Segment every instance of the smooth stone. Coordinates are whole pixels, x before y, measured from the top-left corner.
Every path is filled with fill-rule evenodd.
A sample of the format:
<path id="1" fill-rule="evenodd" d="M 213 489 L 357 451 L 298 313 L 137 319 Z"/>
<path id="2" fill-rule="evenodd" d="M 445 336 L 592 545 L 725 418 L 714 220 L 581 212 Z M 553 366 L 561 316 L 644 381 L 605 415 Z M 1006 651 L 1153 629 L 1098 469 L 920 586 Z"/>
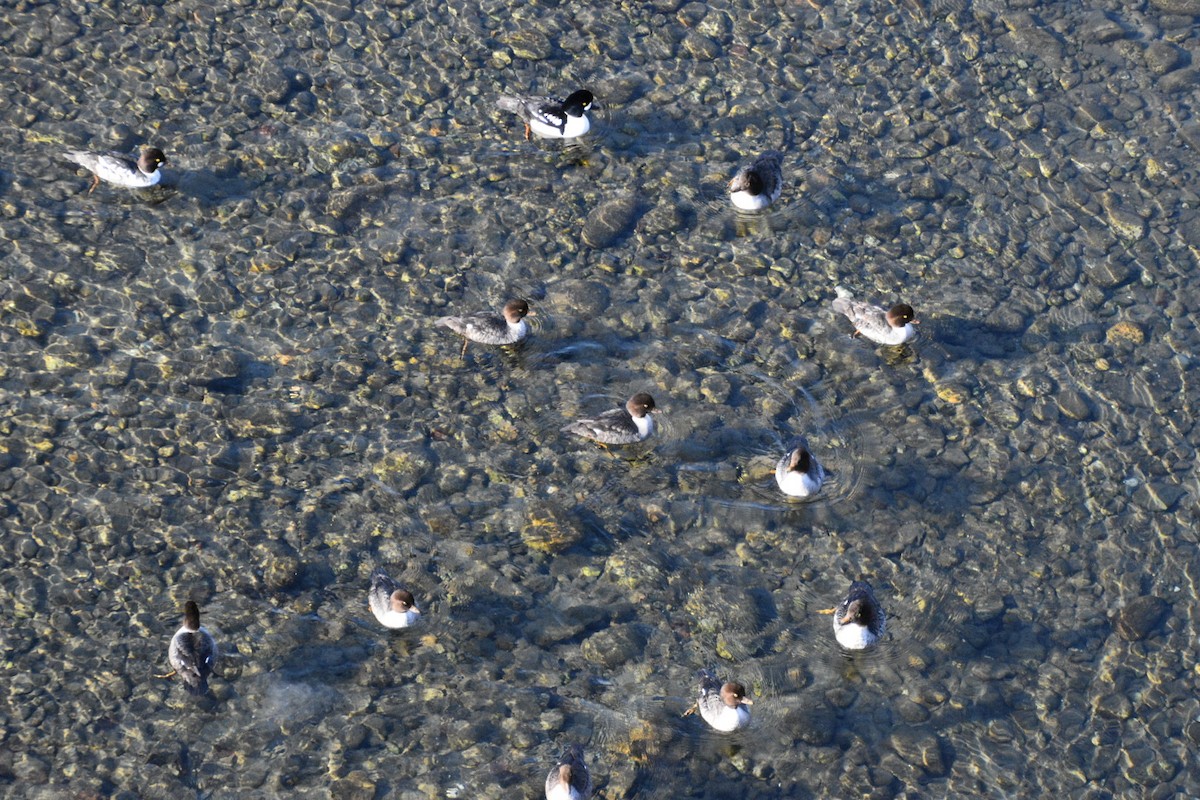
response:
<path id="1" fill-rule="evenodd" d="M 301 563 L 298 558 L 287 554 L 275 554 L 268 559 L 262 571 L 263 580 L 268 589 L 272 591 L 286 591 L 295 585 L 300 577 Z"/>
<path id="2" fill-rule="evenodd" d="M 552 57 L 554 48 L 550 40 L 539 31 L 527 28 L 521 28 L 501 38 L 503 42 L 509 46 L 515 56 L 532 61 L 539 61 Z"/>
<path id="3" fill-rule="evenodd" d="M 538 647 L 548 647 L 577 640 L 597 632 L 610 624 L 614 616 L 612 607 L 605 605 L 578 605 L 567 608 L 552 616 L 542 615 L 528 627 L 526 633 Z M 632 606 L 626 605 L 621 616 L 627 616 L 632 610 Z"/>
<path id="4" fill-rule="evenodd" d="M 1106 333 L 1106 340 L 1111 343 L 1126 342 L 1137 345 L 1144 343 L 1145 339 L 1145 334 L 1141 327 L 1134 323 L 1129 321 L 1120 321 L 1109 328 Z"/>
<path id="5" fill-rule="evenodd" d="M 433 463 L 424 452 L 413 449 L 405 449 L 387 453 L 373 466 L 372 473 L 391 489 L 403 493 L 407 493 L 423 482 L 433 468 Z"/>
<path id="6" fill-rule="evenodd" d="M 1127 641 L 1140 641 L 1150 635 L 1159 625 L 1170 610 L 1170 604 L 1158 597 L 1151 595 L 1146 595 L 1134 599 L 1115 614 L 1115 626 L 1119 635 Z"/>
<path id="7" fill-rule="evenodd" d="M 1173 70 L 1156 83 L 1158 87 L 1162 92 L 1169 94 L 1182 91 L 1194 91 L 1200 79 L 1200 72 L 1192 68 Z"/>
<path id="8" fill-rule="evenodd" d="M 1097 699 L 1094 706 L 1095 713 L 1104 717 L 1123 720 L 1131 717 L 1133 712 L 1132 705 L 1128 698 L 1117 694 L 1108 694 Z"/>
<path id="9" fill-rule="evenodd" d="M 1200 0 L 1150 0 L 1150 5 L 1166 13 L 1184 16 L 1193 16 L 1200 15 Z"/>
<path id="10" fill-rule="evenodd" d="M 330 795 L 337 800 L 371 800 L 376 796 L 377 787 L 365 771 L 356 770 L 347 774 L 344 778 L 334 781 L 330 788 Z"/>
<path id="11" fill-rule="evenodd" d="M 930 712 L 925 708 L 919 704 L 906 698 L 902 698 L 896 704 L 895 709 L 899 716 L 908 724 L 919 724 L 928 720 L 930 716 Z"/>
<path id="12" fill-rule="evenodd" d="M 1124 28 L 1115 21 L 1107 17 L 1102 11 L 1091 12 L 1086 16 L 1085 21 L 1079 28 L 1082 38 L 1098 43 L 1104 43 L 1125 38 L 1127 34 Z"/>
<path id="13" fill-rule="evenodd" d="M 292 84 L 288 76 L 283 69 L 269 60 L 265 60 L 259 68 L 257 74 L 251 76 L 247 82 L 250 87 L 267 102 L 278 105 L 283 103 L 292 92 Z"/>
<path id="14" fill-rule="evenodd" d="M 837 726 L 836 714 L 829 706 L 814 699 L 803 701 L 799 707 L 791 709 L 785 714 L 783 722 L 784 729 L 791 732 L 795 739 L 807 745 L 816 746 L 826 746 L 832 744 Z"/>
<path id="15" fill-rule="evenodd" d="M 1140 507 L 1146 510 L 1159 513 L 1169 511 L 1187 492 L 1179 485 L 1147 481 L 1140 484 L 1133 494 L 1133 500 Z"/>
<path id="16" fill-rule="evenodd" d="M 709 61 L 718 57 L 722 51 L 720 45 L 711 38 L 695 32 L 689 32 L 683 42 L 685 48 L 694 58 L 704 61 Z"/>
<path id="17" fill-rule="evenodd" d="M 585 220 L 581 233 L 581 237 L 584 243 L 593 248 L 601 249 L 612 245 L 631 229 L 637 218 L 639 205 L 636 194 L 629 193 L 602 203 L 590 212 Z"/>
<path id="18" fill-rule="evenodd" d="M 1057 405 L 1062 414 L 1077 421 L 1085 421 L 1091 418 L 1092 414 L 1091 403 L 1083 393 L 1073 388 L 1068 388 L 1061 392 L 1057 398 Z"/>
<path id="19" fill-rule="evenodd" d="M 629 661 L 640 657 L 648 641 L 648 637 L 644 630 L 644 626 L 637 624 L 620 624 L 597 633 L 584 640 L 581 646 L 581 653 L 587 661 L 613 670 Z"/>
<path id="20" fill-rule="evenodd" d="M 1144 54 L 1147 66 L 1155 75 L 1164 75 L 1183 65 L 1183 54 L 1177 47 L 1166 42 L 1158 41 L 1150 44 Z"/>
<path id="21" fill-rule="evenodd" d="M 554 284 L 547 291 L 547 301 L 556 308 L 556 312 L 569 311 L 572 315 L 586 319 L 595 318 L 601 315 L 610 306 L 610 297 L 609 290 L 602 283 L 595 281 L 567 279 Z"/>
<path id="22" fill-rule="evenodd" d="M 937 736 L 925 732 L 915 731 L 909 728 L 901 728 L 893 733 L 890 739 L 890 745 L 899 757 L 909 765 L 921 768 L 930 776 L 938 777 L 946 774 L 947 768 L 942 752 L 941 744 Z"/>

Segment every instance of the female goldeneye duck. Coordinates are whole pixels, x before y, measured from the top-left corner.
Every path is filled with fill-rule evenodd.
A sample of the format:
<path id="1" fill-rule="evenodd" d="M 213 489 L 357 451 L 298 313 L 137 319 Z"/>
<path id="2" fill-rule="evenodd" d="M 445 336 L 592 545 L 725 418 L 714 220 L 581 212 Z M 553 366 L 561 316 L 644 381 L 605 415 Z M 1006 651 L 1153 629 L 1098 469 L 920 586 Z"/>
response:
<path id="1" fill-rule="evenodd" d="M 834 610 L 833 625 L 836 639 L 842 647 L 851 650 L 860 650 L 875 646 L 886 630 L 886 618 L 869 584 L 863 581 L 853 581 L 846 596 Z"/>
<path id="2" fill-rule="evenodd" d="M 744 686 L 735 682 L 721 682 L 710 670 L 700 670 L 699 675 L 699 695 L 697 704 L 701 717 L 715 730 L 723 732 L 731 732 L 747 726 L 750 721 L 750 710 L 748 706 L 754 702 L 747 698 Z"/>
<path id="3" fill-rule="evenodd" d="M 837 297 L 832 304 L 833 310 L 846 316 L 855 326 L 855 336 L 861 335 L 877 343 L 892 346 L 903 344 L 914 338 L 916 333 L 914 325 L 918 324 L 912 306 L 903 303 L 897 304 L 886 310 L 882 307 L 854 299 L 852 294 L 841 287 L 836 287 Z"/>
<path id="4" fill-rule="evenodd" d="M 386 574 L 382 568 L 377 568 L 372 575 L 369 597 L 369 605 L 374 615 L 381 624 L 390 629 L 398 629 L 411 626 L 419 620 L 420 612 L 415 605 L 415 599 L 409 591 L 402 588 Z"/>
<path id="5" fill-rule="evenodd" d="M 791 450 L 778 461 L 775 472 L 776 481 L 781 491 L 790 497 L 807 497 L 817 493 L 821 488 L 826 476 L 824 468 L 808 449 L 806 440 L 799 438 Z"/>
<path id="6" fill-rule="evenodd" d="M 637 393 L 628 400 L 624 407 L 604 412 L 596 417 L 580 419 L 563 427 L 562 431 L 604 444 L 630 444 L 646 440 L 654 431 L 655 425 L 651 415 L 656 409 L 654 399 L 647 393 Z"/>
<path id="7" fill-rule="evenodd" d="M 593 96 L 589 90 L 581 89 L 572 93 L 564 100 L 542 96 L 503 95 L 496 101 L 499 108 L 519 115 L 525 123 L 525 139 L 530 139 L 531 132 L 543 138 L 574 138 L 586 134 L 590 129 L 590 122 L 585 112 L 592 106 Z"/>
<path id="8" fill-rule="evenodd" d="M 136 160 L 130 157 L 118 154 L 103 154 L 77 150 L 68 151 L 64 154 L 67 159 L 93 172 L 89 195 L 102 180 L 127 188 L 146 188 L 158 184 L 162 177 L 159 167 L 167 161 L 164 154 L 159 148 L 146 148 Z"/>
<path id="9" fill-rule="evenodd" d="M 761 155 L 751 163 L 742 167 L 728 185 L 731 202 L 736 208 L 746 211 L 759 211 L 765 209 L 780 196 L 782 188 L 782 152 L 770 151 Z"/>
<path id="10" fill-rule="evenodd" d="M 208 679 L 218 656 L 218 649 L 213 637 L 200 623 L 200 616 L 197 604 L 190 600 L 185 603 L 185 616 L 183 625 L 173 636 L 169 644 L 168 660 L 175 674 L 179 675 L 188 691 L 197 695 L 204 695 L 208 690 Z"/>
<path id="11" fill-rule="evenodd" d="M 589 773 L 583 758 L 583 748 L 576 744 L 568 747 L 548 775 L 545 784 L 545 800 L 586 800 L 591 796 L 592 786 Z"/>
<path id="12" fill-rule="evenodd" d="M 458 316 L 445 316 L 436 320 L 437 324 L 444 326 L 464 336 L 463 352 L 464 356 L 468 343 L 472 341 L 490 345 L 510 345 L 522 341 L 528 333 L 529 327 L 524 317 L 531 313 L 525 300 L 515 299 L 507 302 L 500 315 L 490 312 L 481 312 Z"/>

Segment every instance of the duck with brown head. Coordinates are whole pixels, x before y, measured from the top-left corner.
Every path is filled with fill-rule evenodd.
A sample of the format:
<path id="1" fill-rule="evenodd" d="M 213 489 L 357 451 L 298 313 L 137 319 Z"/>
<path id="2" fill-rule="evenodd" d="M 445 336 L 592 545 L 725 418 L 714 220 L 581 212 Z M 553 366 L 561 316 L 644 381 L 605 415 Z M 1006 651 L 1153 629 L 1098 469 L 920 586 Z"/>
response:
<path id="1" fill-rule="evenodd" d="M 372 575 L 368 598 L 370 607 L 374 615 L 381 624 L 390 629 L 399 629 L 409 627 L 418 621 L 421 613 L 416 606 L 413 595 L 388 576 L 382 568 L 377 568 Z"/>
<path id="2" fill-rule="evenodd" d="M 749 163 L 740 168 L 728 185 L 731 203 L 739 210 L 754 212 L 764 210 L 780 197 L 783 181 L 781 165 L 783 156 L 779 151 L 768 151 Z"/>
<path id="3" fill-rule="evenodd" d="M 837 297 L 832 303 L 833 310 L 847 317 L 855 325 L 855 333 L 880 344 L 895 346 L 909 341 L 915 337 L 916 331 L 914 325 L 918 323 L 913 309 L 910 305 L 898 303 L 885 310 L 883 307 L 855 299 L 850 292 L 841 287 L 836 287 Z"/>
<path id="4" fill-rule="evenodd" d="M 561 431 L 604 444 L 633 444 L 644 440 L 653 434 L 655 427 L 654 421 L 651 415 L 657 409 L 652 395 L 642 392 L 634 395 L 627 401 L 624 407 L 606 411 L 595 417 L 579 419 L 563 427 Z"/>
<path id="5" fill-rule="evenodd" d="M 698 673 L 699 681 L 699 694 L 697 705 L 701 717 L 714 729 L 721 732 L 731 732 L 747 726 L 750 721 L 750 706 L 754 702 L 747 697 L 745 688 L 742 684 L 730 681 L 722 683 L 711 670 L 702 670 Z"/>
<path id="6" fill-rule="evenodd" d="M 524 318 L 531 313 L 527 302 L 522 299 L 512 299 L 507 302 L 499 315 L 492 312 L 476 312 L 468 314 L 444 316 L 437 319 L 436 324 L 449 328 L 464 337 L 463 354 L 465 354 L 468 343 L 473 341 L 478 343 L 495 346 L 513 345 L 525 339 L 529 331 L 529 324 Z"/>

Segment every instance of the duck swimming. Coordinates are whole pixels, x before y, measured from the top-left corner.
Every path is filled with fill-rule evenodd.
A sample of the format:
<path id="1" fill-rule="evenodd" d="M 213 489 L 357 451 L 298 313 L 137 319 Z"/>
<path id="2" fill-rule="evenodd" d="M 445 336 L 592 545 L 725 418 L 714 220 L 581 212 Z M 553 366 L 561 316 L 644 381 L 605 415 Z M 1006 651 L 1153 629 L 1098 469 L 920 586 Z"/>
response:
<path id="1" fill-rule="evenodd" d="M 854 299 L 852 294 L 841 287 L 836 287 L 837 297 L 832 303 L 833 310 L 847 317 L 855 326 L 855 335 L 861 335 L 879 344 L 895 346 L 907 342 L 915 337 L 915 312 L 911 306 L 903 303 L 897 304 L 886 310 L 882 307 Z"/>
<path id="2" fill-rule="evenodd" d="M 97 187 L 102 180 L 126 188 L 147 188 L 158 184 L 163 176 L 159 167 L 167 161 L 164 153 L 159 148 L 145 148 L 137 159 L 124 155 L 107 153 L 103 154 L 79 150 L 71 150 L 64 153 L 65 158 L 93 172 L 89 194 Z"/>
<path id="3" fill-rule="evenodd" d="M 212 671 L 218 656 L 218 649 L 215 640 L 207 630 L 201 626 L 199 609 L 194 601 L 188 600 L 185 605 L 184 623 L 173 636 L 169 644 L 168 659 L 174 674 L 178 674 L 189 692 L 198 695 L 204 695 L 208 690 L 208 678 Z"/>
<path id="4" fill-rule="evenodd" d="M 623 408 L 613 409 L 592 418 L 582 418 L 563 427 L 561 431 L 604 444 L 630 444 L 642 441 L 653 434 L 655 428 L 654 419 L 650 416 L 656 409 L 655 402 L 648 393 L 636 393 L 628 400 Z"/>
<path id="5" fill-rule="evenodd" d="M 390 629 L 399 629 L 409 627 L 417 622 L 421 612 L 417 609 L 413 595 L 390 578 L 382 568 L 377 568 L 372 575 L 368 598 L 369 605 L 374 615 L 381 624 Z"/>
<path id="6" fill-rule="evenodd" d="M 747 726 L 750 721 L 750 710 L 751 700 L 747 698 L 744 685 L 734 682 L 721 682 L 714 673 L 708 670 L 702 670 L 698 673 L 699 681 L 699 694 L 697 705 L 701 717 L 715 730 L 723 732 L 731 732 Z"/>
<path id="7" fill-rule="evenodd" d="M 555 767 L 548 774 L 545 784 L 545 800 L 587 800 L 592 792 L 592 785 L 589 773 L 583 758 L 583 749 L 578 743 L 568 747 L 563 753 Z"/>

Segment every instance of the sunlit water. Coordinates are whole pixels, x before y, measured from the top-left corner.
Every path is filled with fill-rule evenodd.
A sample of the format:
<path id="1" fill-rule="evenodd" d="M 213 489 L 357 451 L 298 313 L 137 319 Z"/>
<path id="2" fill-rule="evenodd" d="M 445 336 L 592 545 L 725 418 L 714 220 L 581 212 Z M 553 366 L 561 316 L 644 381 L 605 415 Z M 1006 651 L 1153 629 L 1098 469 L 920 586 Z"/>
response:
<path id="1" fill-rule="evenodd" d="M 1196 615 L 1194 286 L 1197 219 L 1196 3 L 879 2 L 695 3 L 639 4 L 278 3 L 234 10 L 183 1 L 142 7 L 9 4 L 0 23 L 0 347 L 1 678 L 0 785 L 7 796 L 535 798 L 564 743 L 583 743 L 600 798 L 1166 797 L 1199 795 Z M 521 121 L 493 107 L 502 91 L 567 92 L 582 85 L 596 93 L 592 132 L 576 143 L 524 142 Z M 209 696 L 197 699 L 160 674 L 185 600 L 194 598 L 223 651 Z M 98 187 L 58 155 L 67 148 L 130 150 L 145 142 L 168 152 L 165 184 L 143 194 Z M 640 446 L 603 449 L 560 433 L 569 420 L 617 406 L 638 390 L 656 397 L 659 432 Z M 900 349 L 874 347 L 828 308 L 836 287 L 918 309 L 919 339 Z M 517 348 L 468 347 L 433 319 L 528 298 L 533 334 Z M 871 581 L 889 618 L 879 647 L 853 656 L 837 648 L 828 611 L 857 578 Z M 755 705 L 748 730 L 720 736 L 688 712 L 702 666 L 746 684 Z M 739 164 L 770 148 L 785 152 L 785 193 L 768 212 L 747 217 L 728 208 L 724 186 Z M 389 633 L 370 616 L 365 592 L 376 564 L 411 588 L 423 613 L 421 627 Z M 774 488 L 774 462 L 802 435 L 831 474 L 816 498 L 789 501 Z"/>

